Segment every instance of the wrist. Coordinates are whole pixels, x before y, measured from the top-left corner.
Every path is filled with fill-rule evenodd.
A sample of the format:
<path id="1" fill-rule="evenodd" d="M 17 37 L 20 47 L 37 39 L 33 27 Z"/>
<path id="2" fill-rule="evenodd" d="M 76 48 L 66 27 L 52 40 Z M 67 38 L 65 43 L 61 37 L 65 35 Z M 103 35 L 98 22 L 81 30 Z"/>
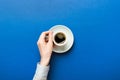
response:
<path id="1" fill-rule="evenodd" d="M 48 66 L 50 61 L 50 58 L 41 58 L 40 63 L 40 64 L 44 66 Z"/>

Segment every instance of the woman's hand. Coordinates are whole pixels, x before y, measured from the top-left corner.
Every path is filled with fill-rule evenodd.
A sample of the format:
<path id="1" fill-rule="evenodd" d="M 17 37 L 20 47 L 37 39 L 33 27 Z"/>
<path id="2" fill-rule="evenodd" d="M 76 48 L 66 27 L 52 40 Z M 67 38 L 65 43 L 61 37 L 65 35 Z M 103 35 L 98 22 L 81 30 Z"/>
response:
<path id="1" fill-rule="evenodd" d="M 41 59 L 40 64 L 44 66 L 50 65 L 49 64 L 51 58 L 53 47 L 52 34 L 52 32 L 51 31 L 47 31 L 45 32 L 44 32 L 41 34 L 39 39 L 37 43 L 40 53 Z M 47 37 L 46 38 L 46 36 L 47 36 Z"/>

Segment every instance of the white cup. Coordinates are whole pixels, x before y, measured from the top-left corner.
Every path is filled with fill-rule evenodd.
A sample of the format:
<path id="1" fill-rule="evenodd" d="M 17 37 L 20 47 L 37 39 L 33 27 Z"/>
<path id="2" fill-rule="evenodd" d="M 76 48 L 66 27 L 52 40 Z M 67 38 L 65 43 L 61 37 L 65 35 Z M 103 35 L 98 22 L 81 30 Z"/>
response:
<path id="1" fill-rule="evenodd" d="M 67 42 L 67 38 L 65 33 L 61 31 L 59 31 L 54 33 L 53 34 L 53 41 L 55 46 L 64 46 Z"/>

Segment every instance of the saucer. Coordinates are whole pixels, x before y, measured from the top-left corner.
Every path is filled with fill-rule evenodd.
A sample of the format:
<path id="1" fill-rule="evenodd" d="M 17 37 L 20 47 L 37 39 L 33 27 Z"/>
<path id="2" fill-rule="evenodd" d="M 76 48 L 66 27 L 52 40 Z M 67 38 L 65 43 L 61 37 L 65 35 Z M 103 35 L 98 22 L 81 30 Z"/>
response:
<path id="1" fill-rule="evenodd" d="M 65 45 L 63 46 L 57 46 L 55 45 L 54 49 L 53 47 L 53 52 L 58 53 L 64 53 L 71 49 L 72 46 L 74 41 L 74 37 L 72 32 L 67 26 L 61 25 L 57 25 L 53 26 L 51 29 L 50 27 L 50 31 L 52 31 L 54 33 L 58 32 L 62 32 L 66 34 L 66 37 L 67 41 Z"/>

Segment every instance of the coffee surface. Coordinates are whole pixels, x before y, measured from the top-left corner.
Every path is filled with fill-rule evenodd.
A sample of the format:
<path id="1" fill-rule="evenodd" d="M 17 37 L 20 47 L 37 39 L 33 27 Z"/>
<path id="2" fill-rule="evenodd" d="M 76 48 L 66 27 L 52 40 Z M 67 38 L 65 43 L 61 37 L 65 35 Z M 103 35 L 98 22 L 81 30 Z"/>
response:
<path id="1" fill-rule="evenodd" d="M 65 35 L 62 33 L 58 33 L 55 35 L 55 39 L 56 43 L 63 43 L 65 40 Z"/>

